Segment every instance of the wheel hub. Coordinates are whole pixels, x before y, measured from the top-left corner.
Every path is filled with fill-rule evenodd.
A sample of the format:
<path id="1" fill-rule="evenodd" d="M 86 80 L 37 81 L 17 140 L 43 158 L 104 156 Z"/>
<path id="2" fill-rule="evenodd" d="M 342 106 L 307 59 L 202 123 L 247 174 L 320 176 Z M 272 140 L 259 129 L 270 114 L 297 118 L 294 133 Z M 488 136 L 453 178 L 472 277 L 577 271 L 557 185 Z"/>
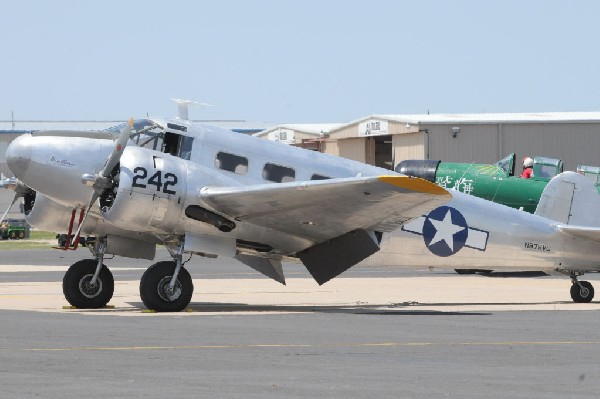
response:
<path id="1" fill-rule="evenodd" d="M 171 280 L 172 276 L 164 276 L 160 281 L 157 287 L 158 293 L 161 299 L 165 301 L 170 302 L 177 300 L 181 296 L 182 292 L 182 286 L 178 279 L 172 289 L 169 287 Z"/>
<path id="2" fill-rule="evenodd" d="M 89 274 L 82 277 L 79 282 L 79 289 L 82 295 L 88 298 L 93 298 L 97 296 L 102 290 L 102 282 L 98 277 L 95 284 L 91 284 L 94 274 Z"/>

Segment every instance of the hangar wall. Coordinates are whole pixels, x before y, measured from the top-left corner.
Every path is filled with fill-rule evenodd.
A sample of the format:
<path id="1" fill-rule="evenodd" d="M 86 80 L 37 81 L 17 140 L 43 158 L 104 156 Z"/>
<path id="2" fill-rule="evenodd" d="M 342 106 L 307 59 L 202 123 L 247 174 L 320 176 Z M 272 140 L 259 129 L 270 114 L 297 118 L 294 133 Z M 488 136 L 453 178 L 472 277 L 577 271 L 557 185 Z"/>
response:
<path id="1" fill-rule="evenodd" d="M 562 159 L 566 170 L 575 170 L 576 166 L 580 164 L 596 166 L 600 166 L 600 123 L 570 123 L 566 124 L 556 124 L 502 125 L 502 147 L 506 153 L 517 152 L 517 156 L 532 155 Z"/>
<path id="2" fill-rule="evenodd" d="M 525 156 L 542 156 L 564 160 L 566 170 L 573 170 L 579 165 L 600 166 L 600 112 L 566 112 L 562 113 L 506 114 L 374 115 L 351 122 L 331 131 L 324 148 L 325 152 L 381 166 L 386 153 L 392 154 L 386 164 L 397 163 L 406 159 L 438 159 L 450 162 L 494 163 L 515 151 L 518 160 Z M 338 141 L 339 151 L 335 152 L 336 148 L 331 142 Z M 389 143 L 391 148 L 384 147 L 382 143 Z M 357 140 L 362 140 L 365 144 L 361 147 Z M 376 146 L 371 145 L 373 140 L 378 141 Z"/>
<path id="3" fill-rule="evenodd" d="M 407 159 L 423 159 L 426 157 L 425 150 L 425 142 L 426 138 L 424 132 L 418 132 L 414 133 L 409 133 L 392 135 L 392 148 L 395 165 L 402 160 Z"/>
<path id="4" fill-rule="evenodd" d="M 494 163 L 503 157 L 500 153 L 498 147 L 498 130 L 496 125 L 488 125 L 478 124 L 466 125 L 455 124 L 451 125 L 422 125 L 422 129 L 428 131 L 429 137 L 429 158 L 453 162 Z"/>
<path id="5" fill-rule="evenodd" d="M 566 170 L 574 170 L 580 164 L 600 166 L 600 123 L 498 123 L 496 124 L 465 124 L 423 125 L 422 129 L 428 129 L 430 137 L 429 158 L 453 162 L 493 163 L 515 151 L 518 160 L 525 156 L 542 156 L 552 158 L 562 159 Z M 453 137 L 453 129 L 460 128 L 459 132 Z"/>

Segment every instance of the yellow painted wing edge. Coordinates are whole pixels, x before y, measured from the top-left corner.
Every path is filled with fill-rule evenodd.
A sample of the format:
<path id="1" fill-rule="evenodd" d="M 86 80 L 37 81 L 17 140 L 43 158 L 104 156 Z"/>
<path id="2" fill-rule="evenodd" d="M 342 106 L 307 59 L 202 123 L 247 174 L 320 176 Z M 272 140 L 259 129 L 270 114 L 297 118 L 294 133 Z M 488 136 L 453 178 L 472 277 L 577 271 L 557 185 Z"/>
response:
<path id="1" fill-rule="evenodd" d="M 450 193 L 445 189 L 429 181 L 420 178 L 405 176 L 379 176 L 378 179 L 383 182 L 388 184 L 407 189 L 413 191 L 425 193 L 435 195 L 450 195 Z"/>

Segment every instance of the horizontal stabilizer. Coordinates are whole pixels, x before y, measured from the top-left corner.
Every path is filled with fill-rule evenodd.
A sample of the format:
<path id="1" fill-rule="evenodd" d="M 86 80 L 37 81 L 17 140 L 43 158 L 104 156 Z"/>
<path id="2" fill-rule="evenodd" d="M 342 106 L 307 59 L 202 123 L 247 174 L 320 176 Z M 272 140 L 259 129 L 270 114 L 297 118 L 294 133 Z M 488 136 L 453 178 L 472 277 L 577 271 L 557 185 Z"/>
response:
<path id="1" fill-rule="evenodd" d="M 565 226 L 560 226 L 560 231 L 564 232 L 577 237 L 584 238 L 600 242 L 600 228 L 593 227 L 579 226 L 563 225 Z"/>

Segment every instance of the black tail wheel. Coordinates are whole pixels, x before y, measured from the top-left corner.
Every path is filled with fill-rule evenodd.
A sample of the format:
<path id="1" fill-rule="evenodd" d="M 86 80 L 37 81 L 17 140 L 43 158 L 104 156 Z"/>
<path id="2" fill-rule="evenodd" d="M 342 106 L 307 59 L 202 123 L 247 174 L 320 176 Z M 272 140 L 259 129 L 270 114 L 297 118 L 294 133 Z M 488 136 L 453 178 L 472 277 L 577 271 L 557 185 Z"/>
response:
<path id="1" fill-rule="evenodd" d="M 65 297 L 70 304 L 78 308 L 87 309 L 91 309 L 102 308 L 109 302 L 113 295 L 114 289 L 114 281 L 111 271 L 103 264 L 95 284 L 91 284 L 97 265 L 97 261 L 93 259 L 86 259 L 77 262 L 70 267 L 63 278 L 63 292 Z"/>
<path id="2" fill-rule="evenodd" d="M 587 303 L 591 302 L 594 296 L 594 289 L 591 283 L 587 281 L 581 281 L 578 283 L 572 284 L 570 291 L 571 296 L 573 301 L 577 303 Z"/>
<path id="3" fill-rule="evenodd" d="M 176 282 L 172 290 L 169 286 L 176 267 L 175 262 L 169 261 L 163 261 L 150 266 L 144 273 L 140 282 L 140 295 L 144 304 L 148 309 L 160 312 L 175 312 L 183 310 L 187 307 L 191 300 L 193 292 L 193 285 L 191 277 L 188 271 L 182 267 L 178 275 Z"/>

